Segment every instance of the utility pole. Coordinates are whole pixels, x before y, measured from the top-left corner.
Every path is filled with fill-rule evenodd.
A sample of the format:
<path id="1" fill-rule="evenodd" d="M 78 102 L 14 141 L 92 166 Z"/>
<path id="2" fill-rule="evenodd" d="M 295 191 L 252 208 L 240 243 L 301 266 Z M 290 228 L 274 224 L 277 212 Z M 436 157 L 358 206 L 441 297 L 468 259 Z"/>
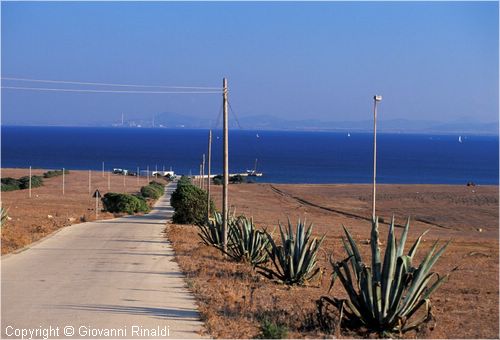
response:
<path id="1" fill-rule="evenodd" d="M 105 171 L 105 165 L 103 160 L 102 165 L 102 176 L 104 179 Z"/>
<path id="2" fill-rule="evenodd" d="M 212 130 L 209 130 L 208 143 L 208 166 L 207 170 L 208 174 L 207 181 L 207 223 L 210 217 L 210 203 L 211 197 L 210 189 L 211 182 L 210 184 L 211 166 L 211 154 L 212 134 Z"/>
<path id="3" fill-rule="evenodd" d="M 110 189 L 110 172 L 108 172 L 108 192 Z"/>
<path id="4" fill-rule="evenodd" d="M 31 199 L 32 195 L 32 168 L 30 165 L 29 170 L 29 196 Z"/>
<path id="5" fill-rule="evenodd" d="M 63 167 L 62 172 L 62 193 L 64 196 L 65 192 L 65 170 Z"/>
<path id="6" fill-rule="evenodd" d="M 199 186 L 201 190 L 202 188 L 202 165 L 200 162 L 199 169 Z"/>
<path id="7" fill-rule="evenodd" d="M 147 181 L 149 185 L 149 164 L 147 167 Z"/>
<path id="8" fill-rule="evenodd" d="M 139 166 L 138 168 L 137 166 L 137 184 L 139 184 L 140 170 Z"/>
<path id="9" fill-rule="evenodd" d="M 203 154 L 202 163 L 202 190 L 204 187 L 205 171 L 205 154 Z"/>
<path id="10" fill-rule="evenodd" d="M 376 131 L 377 124 L 376 126 L 377 116 L 377 103 L 381 101 L 383 97 L 379 95 L 375 95 L 374 98 L 374 130 L 373 153 L 373 181 L 372 204 L 372 217 L 373 221 L 375 221 L 376 215 L 376 170 L 377 150 L 377 144 Z"/>
<path id="11" fill-rule="evenodd" d="M 88 173 L 88 184 L 89 196 L 92 192 L 91 191 L 91 170 L 89 170 Z"/>
<path id="12" fill-rule="evenodd" d="M 228 166 L 228 90 L 227 79 L 223 77 L 223 201 L 223 217 L 222 215 L 223 223 L 223 250 L 227 252 L 227 245 L 228 223 L 228 179 L 229 175 Z"/>

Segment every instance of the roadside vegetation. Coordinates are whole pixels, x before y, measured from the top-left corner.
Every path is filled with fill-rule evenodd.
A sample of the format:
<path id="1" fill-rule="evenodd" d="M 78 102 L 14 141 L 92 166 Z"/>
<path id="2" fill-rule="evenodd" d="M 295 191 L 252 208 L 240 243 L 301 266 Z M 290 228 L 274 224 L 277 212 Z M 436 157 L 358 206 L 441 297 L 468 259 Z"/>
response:
<path id="1" fill-rule="evenodd" d="M 206 196 L 193 197 L 189 195 L 182 196 L 182 200 L 172 195 L 172 203 L 177 212 L 182 211 L 183 219 L 173 220 L 178 224 L 197 224 L 201 245 L 195 250 L 186 250 L 188 241 L 178 235 L 179 231 L 186 233 L 188 227 L 172 226 L 167 230 L 180 259 L 189 253 L 204 263 L 197 265 L 188 260 L 180 260 L 182 268 L 188 273 L 188 283 L 201 300 L 202 312 L 205 316 L 208 329 L 213 337 L 254 337 L 271 338 L 328 335 L 399 337 L 410 331 L 421 331 L 432 319 L 430 296 L 448 279 L 449 273 L 443 276 L 432 271 L 433 266 L 446 249 L 449 242 L 440 247 L 435 243 L 419 263 L 413 264 L 419 245 L 425 233 L 418 237 L 409 250 L 404 250 L 409 231 L 409 221 L 399 240 L 395 240 L 394 219 L 390 225 L 383 257 L 380 249 L 379 226 L 378 218 L 373 221 L 369 236 L 371 252 L 368 256 L 368 261 L 364 262 L 361 249 L 345 227 L 345 237 L 341 238 L 341 247 L 346 254 L 345 258 L 335 261 L 333 254 L 339 254 L 339 249 L 321 249 L 325 236 L 314 237 L 312 224 L 308 226 L 299 220 L 295 225 L 289 220 L 287 226 L 278 225 L 279 233 L 255 226 L 252 219 L 242 215 L 231 215 L 228 220 L 228 239 L 225 248 L 223 242 L 222 214 L 214 211 L 210 219 L 202 223 L 202 214 L 197 221 L 188 210 L 182 210 L 185 206 L 206 205 Z M 331 275 L 329 294 L 324 294 L 311 301 L 309 306 L 289 309 L 281 309 L 279 290 L 294 295 L 308 294 L 313 289 L 319 288 L 327 274 Z M 219 292 L 223 298 L 207 296 L 207 291 L 214 295 L 213 289 L 203 288 L 195 277 L 211 282 L 216 281 L 218 287 L 239 287 Z M 239 325 L 245 320 L 246 325 L 231 329 L 232 333 L 222 332 L 216 322 L 231 324 L 237 320 Z M 180 181 L 176 192 L 201 190 L 190 183 L 187 178 Z M 320 252 L 329 253 L 331 269 L 322 268 L 317 264 Z M 271 306 L 256 300 L 257 290 L 262 290 L 265 297 L 272 302 Z M 331 294 L 336 282 L 340 282 L 341 290 L 335 288 L 335 294 Z M 245 333 L 238 334 L 238 329 L 246 328 Z"/>
<path id="2" fill-rule="evenodd" d="M 136 195 L 127 194 L 119 193 L 106 193 L 102 199 L 104 211 L 105 210 L 112 213 L 125 213 L 129 214 L 140 213 L 147 213 L 150 209 L 146 201 L 142 196 Z"/>
<path id="3" fill-rule="evenodd" d="M 1 191 L 11 191 L 28 189 L 29 185 L 30 177 L 28 176 L 24 176 L 17 179 L 16 178 L 8 177 L 1 178 Z M 43 178 L 49 178 L 62 175 L 63 170 L 51 170 L 46 172 L 41 176 L 35 175 L 31 176 L 31 187 L 35 188 L 39 187 L 43 185 Z M 69 174 L 69 170 L 64 170 L 64 174 Z"/>
<path id="4" fill-rule="evenodd" d="M 151 181 L 149 184 L 140 188 L 140 194 L 129 194 L 110 192 L 105 194 L 102 199 L 103 207 L 104 210 L 112 213 L 125 213 L 129 214 L 140 213 L 145 213 L 149 212 L 151 207 L 157 199 L 164 195 L 165 190 L 164 185 L 156 181 Z"/>
<path id="5" fill-rule="evenodd" d="M 49 178 L 53 177 L 60 176 L 63 174 L 63 170 L 50 170 L 46 172 L 43 175 L 44 178 Z M 70 173 L 69 170 L 65 169 L 64 172 L 64 174 L 68 174 Z"/>
<path id="6" fill-rule="evenodd" d="M 24 176 L 17 179 L 10 177 L 1 178 L 1 191 L 9 191 L 29 189 L 29 185 L 30 177 L 28 176 Z M 43 185 L 43 177 L 34 175 L 36 176 L 31 176 L 31 184 L 32 188 L 36 188 Z"/>
<path id="7" fill-rule="evenodd" d="M 192 184 L 188 177 L 183 176 L 178 180 L 176 189 L 172 194 L 170 202 L 172 207 L 174 208 L 174 214 L 172 219 L 174 223 L 183 224 L 187 224 L 202 225 L 206 223 L 207 207 L 207 192 Z M 211 212 L 215 211 L 213 202 L 211 200 Z"/>

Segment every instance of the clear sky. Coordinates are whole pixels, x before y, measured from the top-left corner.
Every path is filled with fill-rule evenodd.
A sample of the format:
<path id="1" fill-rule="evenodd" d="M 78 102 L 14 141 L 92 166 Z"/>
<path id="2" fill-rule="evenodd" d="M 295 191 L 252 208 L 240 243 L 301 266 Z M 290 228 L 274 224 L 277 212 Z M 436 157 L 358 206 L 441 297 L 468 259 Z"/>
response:
<path id="1" fill-rule="evenodd" d="M 46 2 L 1 2 L 2 77 L 11 77 L 132 84 L 220 86 L 224 76 L 228 77 L 232 107 L 241 116 L 266 114 L 289 119 L 315 119 L 337 121 L 371 119 L 373 94 L 380 94 L 384 97 L 380 110 L 383 119 L 411 119 L 451 121 L 467 118 L 480 122 L 498 122 L 499 69 L 498 2 L 318 2 L 314 3 L 214 2 L 86 2 L 80 3 Z M 149 117 L 158 112 L 173 112 L 216 119 L 221 103 L 220 94 L 101 94 L 33 92 L 2 89 L 2 119 L 4 124 L 81 124 L 118 121 L 122 112 L 128 117 Z M 3 86 L 59 87 L 63 85 L 2 81 Z M 65 88 L 85 88 L 66 84 Z"/>

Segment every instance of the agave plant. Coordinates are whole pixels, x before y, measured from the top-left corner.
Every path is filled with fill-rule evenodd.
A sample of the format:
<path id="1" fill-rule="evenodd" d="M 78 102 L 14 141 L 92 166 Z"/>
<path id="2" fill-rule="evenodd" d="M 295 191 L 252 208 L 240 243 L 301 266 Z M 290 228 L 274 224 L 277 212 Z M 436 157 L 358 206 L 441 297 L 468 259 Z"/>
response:
<path id="1" fill-rule="evenodd" d="M 3 207 L 1 207 L 0 210 L 0 226 L 4 226 L 6 222 L 9 218 L 8 213 L 8 209 L 6 209 Z"/>
<path id="2" fill-rule="evenodd" d="M 261 266 L 258 266 L 261 274 L 271 279 L 275 278 L 289 285 L 298 284 L 303 284 L 315 278 L 320 272 L 320 268 L 316 268 L 316 259 L 318 251 L 324 239 L 324 235 L 318 242 L 317 238 L 311 238 L 312 230 L 312 224 L 306 229 L 305 223 L 298 221 L 295 234 L 290 220 L 288 220 L 288 231 L 284 232 L 281 223 L 279 225 L 281 240 L 281 245 L 277 245 L 270 233 L 265 232 L 271 246 L 268 252 L 274 266 L 274 269 Z"/>
<path id="3" fill-rule="evenodd" d="M 268 258 L 268 251 L 270 247 L 270 243 L 269 240 L 264 232 L 256 229 L 252 219 L 249 219 L 242 215 L 232 221 L 229 233 L 228 248 L 226 254 L 234 260 L 246 262 L 254 266 L 267 262 Z"/>
<path id="4" fill-rule="evenodd" d="M 354 328 L 363 326 L 384 336 L 397 333 L 401 334 L 410 330 L 415 329 L 423 323 L 429 321 L 432 317 L 429 296 L 448 278 L 449 274 L 441 277 L 436 273 L 431 272 L 432 267 L 443 253 L 448 245 L 450 240 L 437 250 L 438 242 L 436 241 L 421 263 L 415 268 L 412 263 L 422 238 L 428 231 L 419 236 L 405 256 L 404 250 L 410 224 L 408 219 L 400 240 L 396 242 L 394 231 L 394 217 L 389 228 L 388 236 L 383 263 L 380 256 L 379 241 L 378 218 L 372 222 L 371 241 L 371 268 L 363 263 L 358 247 L 348 230 L 344 227 L 346 239 L 342 238 L 344 249 L 349 257 L 336 263 L 330 258 L 334 272 L 330 289 L 338 276 L 348 296 L 347 300 L 325 297 L 320 298 L 337 306 L 340 313 L 340 322 L 344 321 L 346 326 Z M 416 312 L 423 308 L 423 316 L 416 317 Z"/>
<path id="5" fill-rule="evenodd" d="M 207 224 L 202 224 L 198 225 L 200 231 L 198 234 L 206 245 L 214 246 L 218 248 L 223 247 L 223 237 L 224 239 L 223 231 L 223 227 L 222 214 L 215 211 L 213 215 L 213 219 L 208 220 Z M 230 224 L 228 220 L 228 229 Z"/>

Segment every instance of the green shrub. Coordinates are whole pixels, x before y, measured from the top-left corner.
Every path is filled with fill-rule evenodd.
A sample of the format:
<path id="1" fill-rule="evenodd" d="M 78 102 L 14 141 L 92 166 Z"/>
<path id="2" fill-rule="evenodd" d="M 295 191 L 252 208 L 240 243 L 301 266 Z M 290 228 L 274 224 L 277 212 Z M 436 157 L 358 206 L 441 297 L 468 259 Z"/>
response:
<path id="1" fill-rule="evenodd" d="M 151 181 L 149 184 L 149 186 L 151 186 L 155 188 L 159 193 L 160 191 L 161 196 L 164 195 L 165 191 L 165 187 L 162 183 L 154 181 Z"/>
<path id="2" fill-rule="evenodd" d="M 63 170 L 50 170 L 46 172 L 43 175 L 44 178 L 49 178 L 59 176 L 63 174 Z M 69 174 L 69 170 L 64 169 L 64 174 Z"/>
<path id="3" fill-rule="evenodd" d="M 31 177 L 31 187 L 34 188 L 39 187 L 43 185 L 43 178 L 40 176 L 36 176 L 36 175 Z M 19 177 L 19 181 L 20 185 L 19 184 L 20 189 L 28 189 L 29 187 L 29 176 L 24 176 L 20 178 Z"/>
<path id="4" fill-rule="evenodd" d="M 142 197 L 147 198 L 157 199 L 164 195 L 164 185 L 160 183 L 155 181 L 151 181 L 147 186 L 143 186 L 140 190 L 141 194 Z"/>
<path id="5" fill-rule="evenodd" d="M 214 185 L 222 185 L 223 183 L 223 176 L 221 175 L 218 175 L 214 176 L 212 180 Z"/>
<path id="6" fill-rule="evenodd" d="M 412 263 L 418 247 L 425 232 L 417 239 L 406 255 L 404 254 L 409 225 L 408 221 L 400 239 L 396 241 L 394 230 L 394 218 L 390 226 L 383 261 L 379 247 L 378 219 L 372 222 L 371 238 L 370 242 L 371 252 L 370 266 L 363 262 L 358 247 L 347 229 L 344 227 L 346 238 L 342 239 L 347 258 L 337 263 L 330 259 L 334 272 L 332 279 L 332 287 L 337 276 L 348 295 L 348 299 L 341 299 L 325 296 L 320 300 L 330 303 L 339 309 L 343 325 L 351 329 L 365 328 L 382 336 L 398 336 L 407 331 L 418 328 L 422 324 L 432 319 L 430 296 L 441 284 L 447 280 L 449 274 L 441 276 L 431 271 L 432 267 L 448 246 L 449 241 L 437 250 L 437 240 L 418 266 L 414 267 Z M 423 313 L 415 314 L 423 308 Z"/>
<path id="7" fill-rule="evenodd" d="M 106 193 L 102 199 L 104 210 L 113 213 L 118 213 L 125 212 L 131 214 L 141 212 L 149 212 L 149 208 L 146 201 L 141 197 L 134 196 L 134 195 L 118 193 Z"/>
<path id="8" fill-rule="evenodd" d="M 160 198 L 162 196 L 160 192 L 156 187 L 149 185 L 147 186 L 142 186 L 140 190 L 142 197 L 156 199 Z"/>
<path id="9" fill-rule="evenodd" d="M 193 224 L 200 225 L 206 223 L 207 203 L 207 193 L 203 190 L 193 185 L 188 178 L 182 177 L 179 181 L 176 189 L 172 194 L 170 203 L 174 210 L 174 214 L 172 219 L 174 223 L 183 224 Z M 211 201 L 211 211 L 215 211 L 213 201 Z"/>
<path id="10" fill-rule="evenodd" d="M 238 175 L 231 176 L 229 179 L 229 182 L 233 184 L 240 184 L 244 182 L 244 178 L 243 176 L 238 174 Z"/>
<path id="11" fill-rule="evenodd" d="M 16 179 L 10 177 L 2 178 L 1 181 L 1 191 L 10 191 L 24 189 L 29 189 L 29 176 L 23 176 L 22 178 Z M 43 185 L 43 177 L 35 175 L 31 177 L 32 181 L 32 188 L 39 187 Z"/>
<path id="12" fill-rule="evenodd" d="M 265 339 L 282 339 L 287 337 L 288 331 L 287 327 L 278 323 L 273 322 L 267 319 L 265 319 L 261 321 L 260 328 L 260 333 L 258 337 L 258 338 Z"/>
<path id="13" fill-rule="evenodd" d="M 19 180 L 15 179 L 11 177 L 4 177 L 6 178 L 1 178 L 1 191 L 10 191 L 19 190 L 20 188 L 20 184 Z"/>

